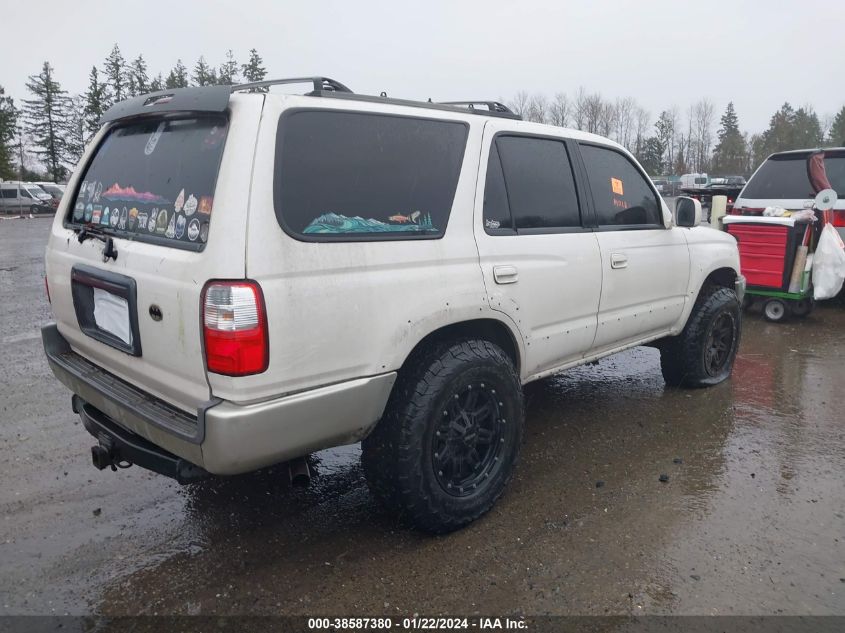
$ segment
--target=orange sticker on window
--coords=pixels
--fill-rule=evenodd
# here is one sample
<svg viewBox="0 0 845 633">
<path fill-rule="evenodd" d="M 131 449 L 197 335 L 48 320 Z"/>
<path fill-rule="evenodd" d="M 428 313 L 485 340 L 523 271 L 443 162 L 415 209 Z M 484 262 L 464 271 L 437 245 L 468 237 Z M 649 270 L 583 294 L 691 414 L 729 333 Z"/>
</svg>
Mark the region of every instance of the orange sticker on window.
<svg viewBox="0 0 845 633">
<path fill-rule="evenodd" d="M 620 196 L 624 195 L 623 183 L 621 179 L 611 178 L 611 184 L 613 193 Z"/>
</svg>

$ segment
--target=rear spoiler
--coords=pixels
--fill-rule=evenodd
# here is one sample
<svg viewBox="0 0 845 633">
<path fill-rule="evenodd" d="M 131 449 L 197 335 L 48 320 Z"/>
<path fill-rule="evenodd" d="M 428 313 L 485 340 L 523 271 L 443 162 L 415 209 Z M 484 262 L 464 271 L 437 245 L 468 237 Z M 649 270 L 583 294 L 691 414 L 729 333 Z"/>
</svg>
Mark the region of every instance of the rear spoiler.
<svg viewBox="0 0 845 633">
<path fill-rule="evenodd" d="M 326 77 L 317 76 L 279 79 L 232 85 L 218 85 L 162 90 L 127 99 L 115 104 L 104 113 L 100 120 L 100 125 L 117 120 L 154 114 L 180 112 L 203 113 L 222 113 L 227 109 L 231 93 L 240 91 L 263 92 L 270 86 L 284 84 L 311 84 L 313 91 L 306 93 L 310 96 L 318 96 L 340 92 L 351 94 L 351 90 L 339 82 Z"/>
<path fill-rule="evenodd" d="M 227 109 L 233 86 L 225 85 L 199 87 L 185 88 L 159 91 L 127 99 L 116 103 L 105 112 L 100 120 L 100 125 L 117 120 L 152 114 L 179 112 L 191 112 L 222 113 Z"/>
</svg>

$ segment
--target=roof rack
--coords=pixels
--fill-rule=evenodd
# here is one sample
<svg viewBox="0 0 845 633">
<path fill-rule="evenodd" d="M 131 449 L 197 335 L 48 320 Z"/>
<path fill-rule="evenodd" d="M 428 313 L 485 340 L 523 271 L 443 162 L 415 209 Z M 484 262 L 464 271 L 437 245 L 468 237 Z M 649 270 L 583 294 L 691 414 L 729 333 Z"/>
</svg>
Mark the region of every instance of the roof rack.
<svg viewBox="0 0 845 633">
<path fill-rule="evenodd" d="M 353 93 L 347 86 L 335 80 L 321 76 L 284 78 L 234 85 L 220 85 L 163 90 L 130 98 L 115 104 L 101 117 L 100 123 L 140 116 L 165 113 L 192 112 L 221 113 L 226 111 L 231 93 L 248 90 L 256 91 L 276 85 L 311 83 L 312 90 L 304 96 L 317 96 L 431 109 L 521 120 L 521 116 L 500 102 L 487 100 L 438 102 L 388 98 L 384 92 L 378 96 Z"/>
<path fill-rule="evenodd" d="M 230 88 L 232 92 L 248 90 L 254 91 L 275 85 L 306 83 L 311 83 L 313 87 L 312 95 L 319 94 L 323 92 L 336 92 L 353 93 L 350 89 L 341 83 L 328 77 L 316 76 L 312 77 L 288 78 L 277 79 L 234 85 Z"/>
<path fill-rule="evenodd" d="M 486 107 L 487 111 L 501 115 L 513 115 L 509 118 L 521 119 L 521 116 L 514 112 L 504 104 L 498 101 L 476 100 L 471 101 L 455 101 L 437 102 L 446 105 L 452 105 L 465 107 L 470 110 L 477 110 L 476 106 L 482 106 Z"/>
</svg>

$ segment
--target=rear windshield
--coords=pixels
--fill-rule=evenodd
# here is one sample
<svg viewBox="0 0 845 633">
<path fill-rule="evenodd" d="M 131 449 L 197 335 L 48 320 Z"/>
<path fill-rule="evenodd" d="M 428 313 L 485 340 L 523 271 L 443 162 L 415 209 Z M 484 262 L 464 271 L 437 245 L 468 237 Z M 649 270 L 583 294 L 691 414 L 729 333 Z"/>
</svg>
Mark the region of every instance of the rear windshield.
<svg viewBox="0 0 845 633">
<path fill-rule="evenodd" d="M 745 199 L 810 199 L 816 196 L 809 179 L 806 153 L 797 155 L 777 156 L 770 157 L 749 181 L 740 196 Z M 845 195 L 845 155 L 826 155 L 824 159 L 825 170 L 828 180 L 839 196 Z"/>
<path fill-rule="evenodd" d="M 281 226 L 298 238 L 316 241 L 439 238 L 445 230 L 455 194 L 467 136 L 467 126 L 463 123 L 406 117 L 334 111 L 297 111 L 283 117 L 279 124 L 274 192 L 276 213 Z"/>
<path fill-rule="evenodd" d="M 117 127 L 108 133 L 84 174 L 67 222 L 69 226 L 93 227 L 116 236 L 184 248 L 199 250 L 208 238 L 209 223 L 212 214 L 214 189 L 227 130 L 225 118 L 147 120 Z"/>
</svg>

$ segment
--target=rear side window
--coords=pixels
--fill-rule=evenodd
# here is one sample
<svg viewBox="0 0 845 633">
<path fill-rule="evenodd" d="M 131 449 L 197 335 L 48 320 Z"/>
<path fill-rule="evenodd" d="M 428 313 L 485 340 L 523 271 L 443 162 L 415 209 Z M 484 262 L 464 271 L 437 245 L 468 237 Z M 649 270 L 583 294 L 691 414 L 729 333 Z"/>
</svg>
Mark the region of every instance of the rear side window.
<svg viewBox="0 0 845 633">
<path fill-rule="evenodd" d="M 438 238 L 444 234 L 455 195 L 467 138 L 467 126 L 459 122 L 348 112 L 304 110 L 283 115 L 278 128 L 274 188 L 275 212 L 282 227 L 294 236 L 314 241 Z"/>
<path fill-rule="evenodd" d="M 570 161 L 563 141 L 530 137 L 510 136 L 498 136 L 495 142 L 495 150 L 491 154 L 491 162 L 497 154 L 501 165 L 513 227 L 518 231 L 534 229 L 556 229 L 582 226 L 577 195 Z M 485 228 L 496 228 L 487 222 L 485 210 Z"/>
<path fill-rule="evenodd" d="M 2 189 L 2 197 L 5 198 L 13 199 L 17 198 L 17 193 L 15 189 Z"/>
<path fill-rule="evenodd" d="M 599 226 L 630 227 L 640 227 L 647 228 L 655 225 L 662 226 L 662 212 L 655 193 L 644 176 L 626 156 L 619 152 L 610 149 L 589 145 L 581 145 L 581 151 L 593 196 Z"/>
<path fill-rule="evenodd" d="M 765 161 L 743 189 L 741 197 L 745 199 L 798 199 L 802 200 L 814 198 L 816 194 L 809 180 L 807 160 L 808 154 L 774 156 Z M 825 153 L 824 164 L 827 179 L 840 196 L 845 195 L 845 156 L 829 153 Z"/>
<path fill-rule="evenodd" d="M 86 170 L 67 219 L 68 225 L 91 227 L 116 236 L 183 248 L 199 250 L 207 239 L 214 204 L 213 197 L 227 130 L 227 121 L 223 118 L 147 120 L 117 127 L 109 132 Z"/>
</svg>

